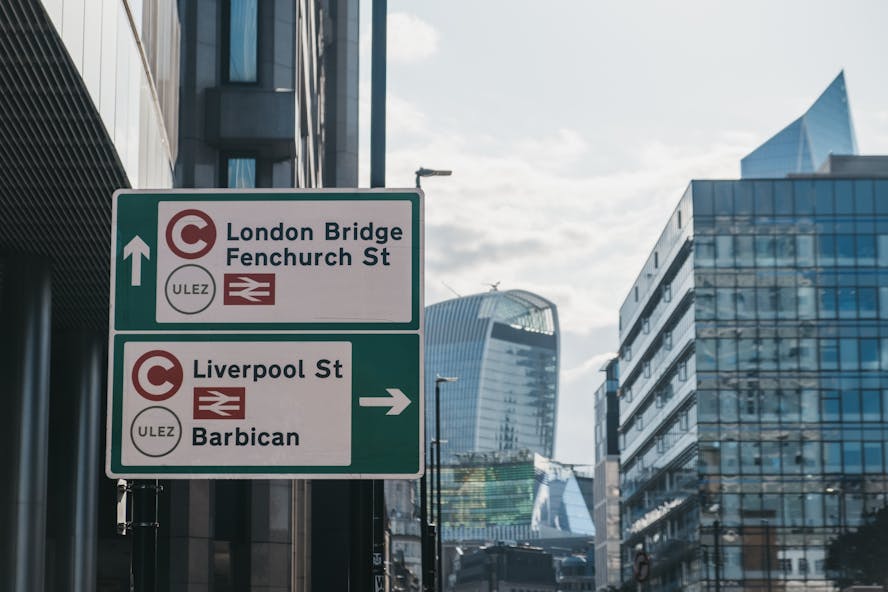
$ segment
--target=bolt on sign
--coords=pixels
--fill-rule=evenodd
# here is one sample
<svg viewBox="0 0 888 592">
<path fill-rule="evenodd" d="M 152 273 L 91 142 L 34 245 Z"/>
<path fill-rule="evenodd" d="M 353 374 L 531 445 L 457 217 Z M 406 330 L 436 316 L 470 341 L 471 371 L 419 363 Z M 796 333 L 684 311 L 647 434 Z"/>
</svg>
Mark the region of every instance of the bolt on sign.
<svg viewBox="0 0 888 592">
<path fill-rule="evenodd" d="M 113 198 L 110 313 L 107 474 L 112 477 L 171 478 L 381 478 L 414 477 L 422 472 L 422 194 L 417 190 L 337 190 L 177 191 L 118 191 Z"/>
</svg>

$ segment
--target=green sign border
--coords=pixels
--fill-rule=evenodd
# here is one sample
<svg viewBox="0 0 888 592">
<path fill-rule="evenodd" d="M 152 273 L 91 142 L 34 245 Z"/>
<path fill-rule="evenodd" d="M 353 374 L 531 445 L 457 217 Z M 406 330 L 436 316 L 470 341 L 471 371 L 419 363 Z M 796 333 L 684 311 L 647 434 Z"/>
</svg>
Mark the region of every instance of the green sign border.
<svg viewBox="0 0 888 592">
<path fill-rule="evenodd" d="M 424 401 L 422 367 L 422 336 L 416 333 L 354 334 L 303 334 L 156 333 L 152 334 L 118 334 L 113 337 L 109 356 L 112 370 L 109 387 L 109 425 L 106 470 L 110 478 L 128 477 L 139 478 L 155 475 L 159 478 L 279 478 L 395 478 L 416 478 L 423 472 L 422 434 Z M 123 366 L 123 347 L 125 342 L 290 342 L 347 341 L 352 343 L 352 463 L 347 466 L 204 466 L 179 465 L 123 465 L 121 457 L 123 430 L 122 408 L 124 371 Z M 400 388 L 412 402 L 399 416 L 388 416 L 386 407 L 360 407 L 360 396 L 385 396 L 387 388 Z"/>
<path fill-rule="evenodd" d="M 111 258 L 112 281 L 111 300 L 111 326 L 113 331 L 238 331 L 404 331 L 419 330 L 421 321 L 422 259 L 422 190 L 308 190 L 288 189 L 279 191 L 267 190 L 230 191 L 208 190 L 189 191 L 173 190 L 169 192 L 120 190 L 113 195 L 113 240 Z M 271 323 L 215 322 L 191 323 L 158 323 L 156 319 L 158 203 L 163 202 L 278 201 L 408 201 L 412 204 L 412 270 L 411 321 L 396 323 L 374 322 L 334 322 L 330 323 L 282 322 Z M 123 248 L 138 234 L 151 249 L 152 257 L 149 262 L 143 262 L 141 286 L 135 288 L 129 285 L 129 264 L 123 261 Z"/>
</svg>

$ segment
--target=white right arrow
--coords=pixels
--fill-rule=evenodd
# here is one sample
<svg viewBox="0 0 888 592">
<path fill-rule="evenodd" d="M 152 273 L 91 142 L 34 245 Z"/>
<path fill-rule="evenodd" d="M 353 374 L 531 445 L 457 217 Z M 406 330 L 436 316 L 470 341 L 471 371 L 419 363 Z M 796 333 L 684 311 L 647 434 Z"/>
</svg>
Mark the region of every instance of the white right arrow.
<svg viewBox="0 0 888 592">
<path fill-rule="evenodd" d="M 141 286 L 141 272 L 142 256 L 146 259 L 150 259 L 150 249 L 146 243 L 137 235 L 124 247 L 123 254 L 123 259 L 131 258 L 131 286 Z"/>
<path fill-rule="evenodd" d="M 398 415 L 402 412 L 410 405 L 411 401 L 400 389 L 394 388 L 387 388 L 386 390 L 390 396 L 374 397 L 359 397 L 359 405 L 363 407 L 391 407 L 385 415 Z"/>
</svg>

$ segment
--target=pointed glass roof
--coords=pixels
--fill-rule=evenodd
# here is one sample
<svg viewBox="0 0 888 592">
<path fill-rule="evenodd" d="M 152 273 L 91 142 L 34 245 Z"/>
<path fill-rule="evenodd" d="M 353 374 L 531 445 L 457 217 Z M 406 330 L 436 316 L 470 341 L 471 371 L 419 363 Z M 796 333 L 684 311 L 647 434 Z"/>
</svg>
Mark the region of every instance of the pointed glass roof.
<svg viewBox="0 0 888 592">
<path fill-rule="evenodd" d="M 830 154 L 857 154 L 857 145 L 851 117 L 843 70 L 838 75 L 805 113 L 741 160 L 741 178 L 783 178 L 790 174 L 815 172 Z"/>
</svg>

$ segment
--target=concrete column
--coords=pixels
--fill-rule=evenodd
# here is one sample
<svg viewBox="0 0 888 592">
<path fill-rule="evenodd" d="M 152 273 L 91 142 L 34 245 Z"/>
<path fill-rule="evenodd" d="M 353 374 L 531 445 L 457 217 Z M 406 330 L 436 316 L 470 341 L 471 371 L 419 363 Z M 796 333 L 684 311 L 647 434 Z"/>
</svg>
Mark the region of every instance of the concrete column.
<svg viewBox="0 0 888 592">
<path fill-rule="evenodd" d="M 101 434 L 104 426 L 100 416 L 103 388 L 103 340 L 92 334 L 79 332 L 55 336 L 53 351 L 53 373 L 50 415 L 50 454 L 48 483 L 47 534 L 51 542 L 52 557 L 47 564 L 47 587 L 52 590 L 76 592 L 92 592 L 96 589 L 97 545 L 97 515 L 99 476 L 103 461 L 100 449 Z"/>
<path fill-rule="evenodd" d="M 44 588 L 46 489 L 48 446 L 50 337 L 51 317 L 51 269 L 45 260 L 30 256 L 14 255 L 3 261 L 3 285 L 0 297 L 0 394 L 0 476 L 0 525 L 0 590 L 7 592 L 42 592 Z"/>
</svg>

